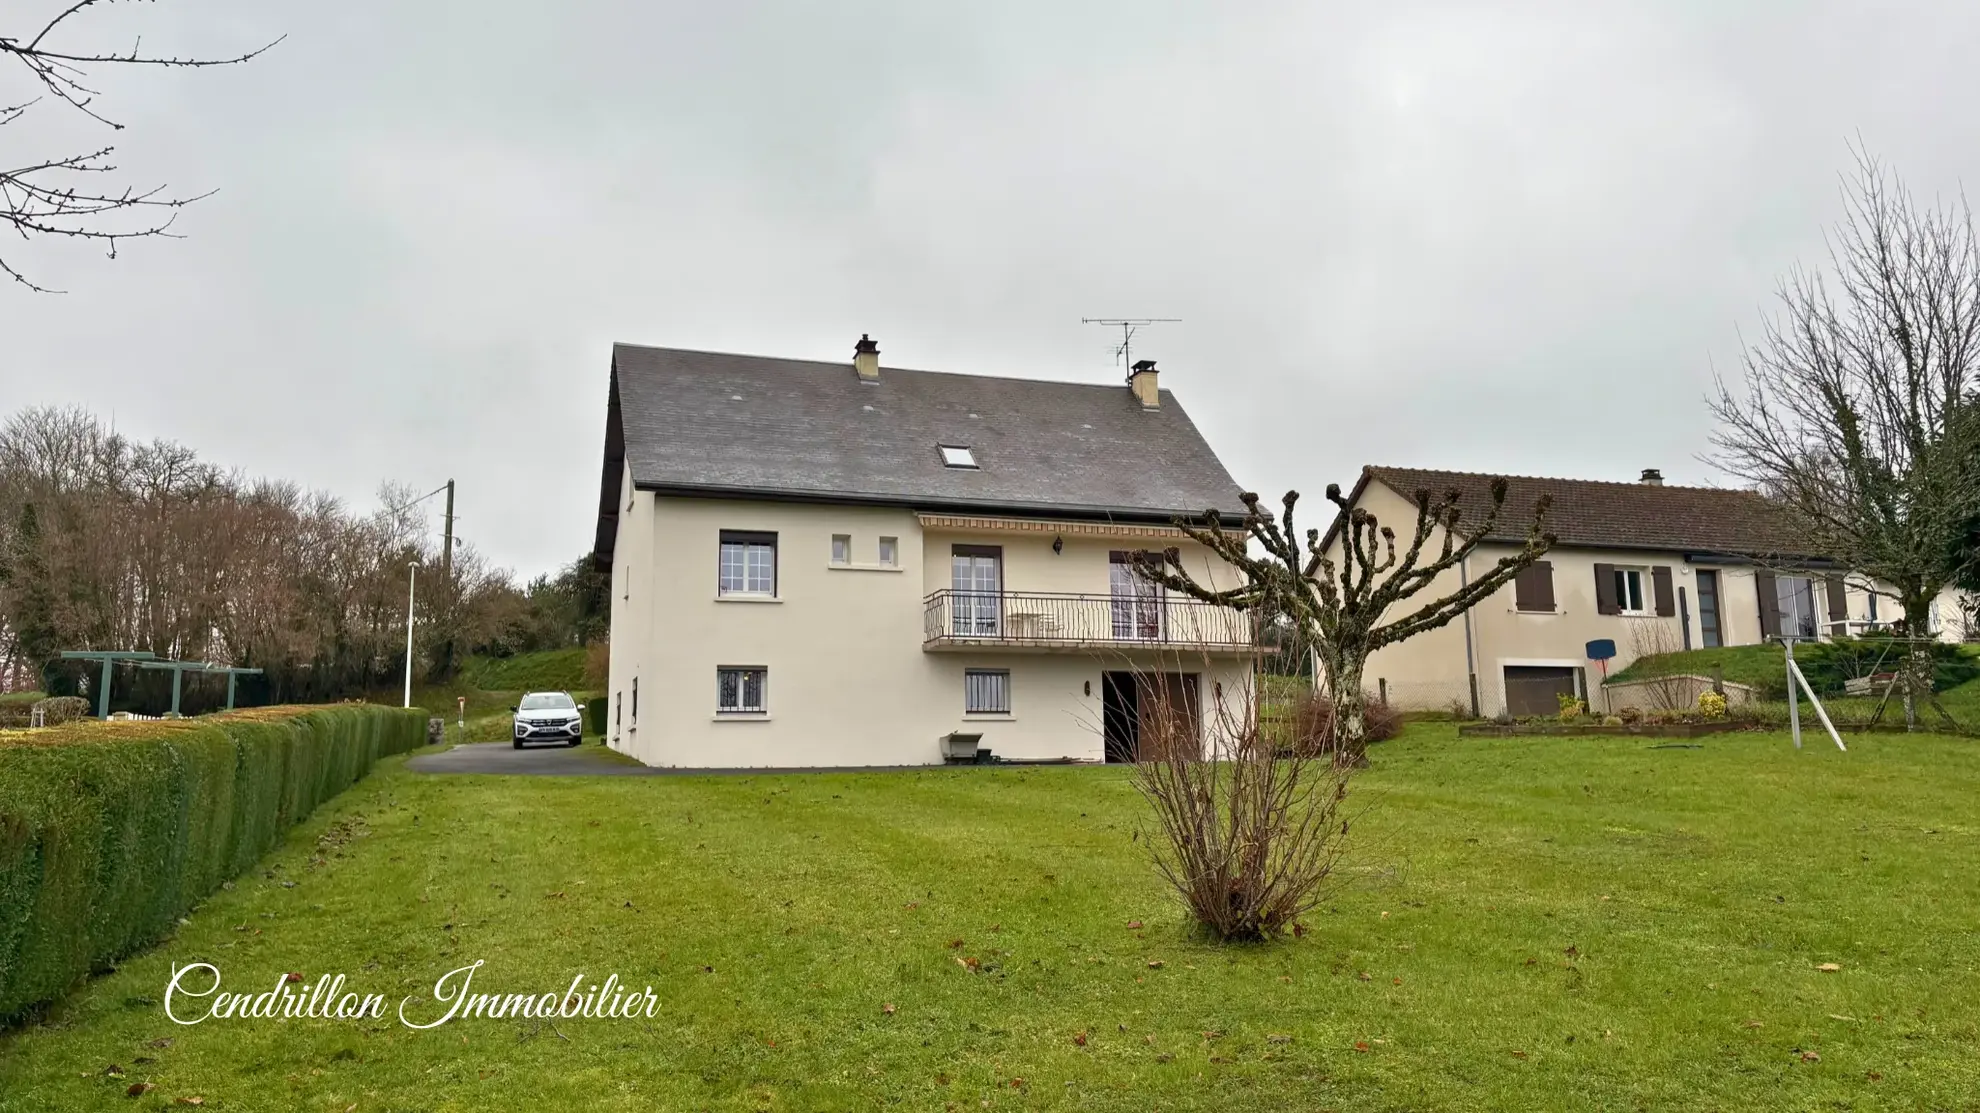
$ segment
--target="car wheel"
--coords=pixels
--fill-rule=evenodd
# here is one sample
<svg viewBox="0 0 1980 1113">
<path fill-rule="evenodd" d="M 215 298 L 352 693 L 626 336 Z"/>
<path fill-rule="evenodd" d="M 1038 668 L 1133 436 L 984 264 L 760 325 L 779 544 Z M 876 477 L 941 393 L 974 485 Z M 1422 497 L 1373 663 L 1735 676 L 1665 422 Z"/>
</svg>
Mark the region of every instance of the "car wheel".
<svg viewBox="0 0 1980 1113">
<path fill-rule="evenodd" d="M 512 739 L 512 745 L 514 749 L 520 750 L 524 748 L 524 742 L 520 739 Z"/>
<path fill-rule="evenodd" d="M 582 745 L 582 737 L 576 737 L 569 740 L 567 744 L 570 747 L 576 747 Z"/>
</svg>

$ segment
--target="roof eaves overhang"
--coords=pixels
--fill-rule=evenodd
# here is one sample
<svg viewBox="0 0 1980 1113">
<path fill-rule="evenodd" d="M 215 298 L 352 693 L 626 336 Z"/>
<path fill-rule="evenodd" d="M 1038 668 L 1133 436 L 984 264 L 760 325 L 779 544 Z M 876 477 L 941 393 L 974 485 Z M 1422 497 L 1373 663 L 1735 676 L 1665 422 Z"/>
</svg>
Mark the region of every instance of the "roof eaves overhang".
<svg viewBox="0 0 1980 1113">
<path fill-rule="evenodd" d="M 977 515 L 1041 518 L 1063 520 L 1094 520 L 1170 524 L 1180 519 L 1193 523 L 1208 521 L 1206 511 L 989 500 L 948 499 L 883 493 L 827 491 L 806 489 L 672 484 L 643 482 L 634 477 L 637 490 L 670 497 L 750 500 L 889 507 L 918 511 L 949 511 Z M 1242 519 L 1242 513 L 1220 508 L 1217 513 L 1226 521 Z"/>
</svg>

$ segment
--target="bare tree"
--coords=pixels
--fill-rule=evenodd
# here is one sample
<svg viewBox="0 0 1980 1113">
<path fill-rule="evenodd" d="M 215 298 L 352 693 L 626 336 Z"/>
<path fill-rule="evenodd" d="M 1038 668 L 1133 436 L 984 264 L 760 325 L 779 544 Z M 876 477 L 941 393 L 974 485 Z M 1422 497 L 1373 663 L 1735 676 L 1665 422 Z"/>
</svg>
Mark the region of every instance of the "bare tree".
<svg viewBox="0 0 1980 1113">
<path fill-rule="evenodd" d="M 1336 743 L 1344 754 L 1359 755 L 1365 746 L 1363 675 L 1367 659 L 1376 650 L 1449 623 L 1505 585 L 1550 549 L 1554 535 L 1542 531 L 1549 500 L 1539 499 L 1522 547 L 1449 593 L 1425 602 L 1398 618 L 1384 620 L 1392 609 L 1417 597 L 1443 574 L 1457 568 L 1495 528 L 1508 491 L 1505 479 L 1491 480 L 1489 508 L 1477 524 L 1464 522 L 1457 489 L 1436 497 L 1426 489 L 1415 492 L 1416 524 L 1399 558 L 1395 531 L 1330 484 L 1325 495 L 1337 508 L 1328 532 L 1308 528 L 1303 538 L 1295 526 L 1296 490 L 1284 496 L 1281 518 L 1260 511 L 1256 493 L 1240 496 L 1248 510 L 1242 533 L 1223 529 L 1214 510 L 1206 527 L 1179 522 L 1183 532 L 1237 569 L 1246 582 L 1222 591 L 1203 586 L 1186 570 L 1176 549 L 1136 560 L 1144 575 L 1195 599 L 1286 618 L 1300 631 L 1300 639 L 1317 654 L 1323 673 L 1322 682 L 1335 708 Z"/>
<path fill-rule="evenodd" d="M 1754 483 L 1782 509 L 1811 552 L 1849 568 L 1852 584 L 1894 600 L 1903 609 L 1905 634 L 1924 636 L 1935 596 L 1959 575 L 1962 532 L 1980 511 L 1980 256 L 1970 212 L 1964 201 L 1921 206 L 1889 170 L 1858 149 L 1856 172 L 1844 180 L 1845 215 L 1830 237 L 1829 273 L 1797 269 L 1780 283 L 1778 312 L 1743 355 L 1743 390 L 1720 381 L 1714 401 L 1716 464 Z M 1929 683 L 1930 669 L 1920 650 L 1904 671 L 1907 726 L 1915 726 L 1918 683 Z"/>
<path fill-rule="evenodd" d="M 101 243 L 114 259 L 119 242 L 128 239 L 167 236 L 179 209 L 210 194 L 178 195 L 164 186 L 98 185 L 119 170 L 111 160 L 115 148 L 109 145 L 37 157 L 10 167 L 0 161 L 0 216 L 22 240 L 58 236 Z M 230 57 L 173 56 L 146 52 L 140 39 L 126 50 L 67 45 L 65 35 L 89 8 L 107 4 L 110 0 L 71 0 L 28 38 L 0 34 L 0 57 L 20 62 L 31 78 L 27 100 L 0 97 L 0 126 L 18 123 L 27 112 L 45 100 L 69 107 L 95 124 L 119 131 L 124 127 L 95 106 L 99 93 L 91 84 L 92 66 L 199 68 L 232 65 L 249 61 L 276 43 Z M 32 290 L 46 292 L 0 254 L 0 271 Z"/>
</svg>

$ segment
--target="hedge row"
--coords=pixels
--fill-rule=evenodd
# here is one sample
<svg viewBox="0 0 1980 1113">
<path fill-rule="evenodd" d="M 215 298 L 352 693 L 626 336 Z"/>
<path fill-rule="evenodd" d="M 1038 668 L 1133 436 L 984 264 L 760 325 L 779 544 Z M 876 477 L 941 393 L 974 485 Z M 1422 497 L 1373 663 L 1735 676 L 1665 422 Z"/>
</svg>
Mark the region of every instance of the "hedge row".
<svg viewBox="0 0 1980 1113">
<path fill-rule="evenodd" d="M 425 741 L 425 712 L 346 704 L 328 708 L 267 708 L 178 721 L 73 724 L 39 731 L 0 734 L 0 1019 L 62 995 L 80 980 L 169 935 L 178 918 L 226 881 L 248 870 L 314 808 L 362 778 L 381 757 L 414 749 Z"/>
</svg>

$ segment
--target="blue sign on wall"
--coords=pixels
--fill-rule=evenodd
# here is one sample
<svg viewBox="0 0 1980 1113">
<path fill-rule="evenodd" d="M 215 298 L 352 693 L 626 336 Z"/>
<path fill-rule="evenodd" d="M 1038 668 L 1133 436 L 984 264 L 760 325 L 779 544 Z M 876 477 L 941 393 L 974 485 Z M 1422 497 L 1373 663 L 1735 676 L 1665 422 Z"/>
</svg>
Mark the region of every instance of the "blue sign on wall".
<svg viewBox="0 0 1980 1113">
<path fill-rule="evenodd" d="M 1603 661 L 1614 658 L 1617 654 L 1615 642 L 1611 639 L 1596 639 L 1586 643 L 1586 653 L 1589 660 Z"/>
</svg>

